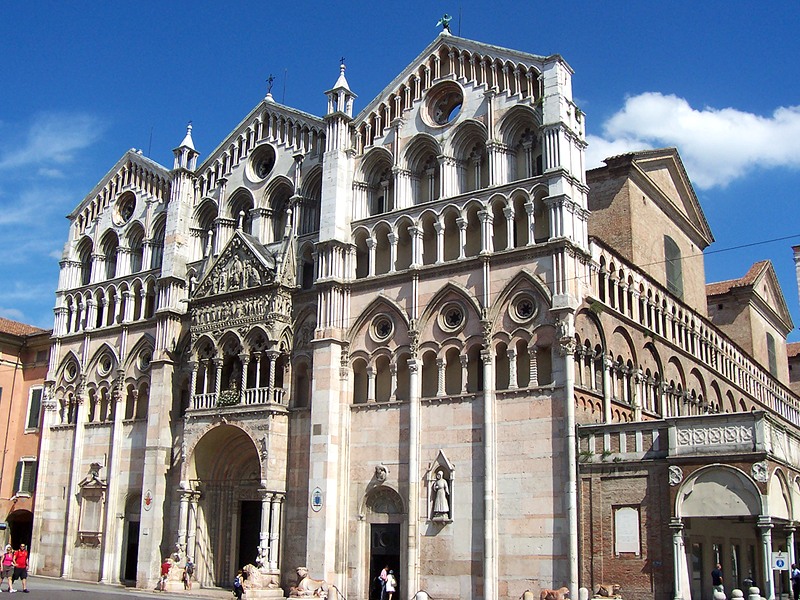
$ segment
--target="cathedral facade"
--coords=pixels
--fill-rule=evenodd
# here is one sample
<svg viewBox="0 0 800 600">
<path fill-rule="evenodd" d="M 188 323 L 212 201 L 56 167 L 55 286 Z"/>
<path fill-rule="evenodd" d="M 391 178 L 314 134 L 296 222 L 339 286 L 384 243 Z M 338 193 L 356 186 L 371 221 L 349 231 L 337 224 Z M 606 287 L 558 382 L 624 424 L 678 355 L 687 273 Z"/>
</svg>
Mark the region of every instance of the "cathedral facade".
<svg viewBox="0 0 800 600">
<path fill-rule="evenodd" d="M 672 429 L 728 418 L 753 445 L 765 422 L 793 428 L 799 401 L 786 387 L 786 309 L 769 264 L 754 274 L 749 297 L 720 286 L 713 306 L 762 307 L 755 346 L 715 324 L 699 252 L 714 239 L 674 149 L 617 157 L 586 176 L 584 115 L 572 100 L 572 70 L 560 55 L 542 57 L 454 37 L 445 31 L 357 115 L 343 64 L 322 118 L 281 105 L 268 94 L 201 163 L 189 128 L 169 169 L 129 150 L 72 212 L 56 298 L 53 346 L 45 396 L 32 569 L 40 574 L 154 587 L 162 557 L 193 558 L 201 585 L 227 585 L 242 566 L 254 563 L 269 582 L 265 592 L 280 598 L 295 582 L 295 569 L 302 565 L 350 598 L 375 598 L 375 578 L 385 566 L 394 569 L 402 598 L 424 589 L 437 598 L 519 598 L 527 589 L 592 587 L 610 579 L 656 598 L 689 597 L 697 565 L 685 546 L 711 526 L 675 515 L 675 486 L 717 464 L 702 453 L 671 454 Z M 772 477 L 772 454 L 727 444 L 749 479 L 745 464 L 759 462 Z M 752 523 L 763 523 L 770 510 L 761 502 Z M 690 456 L 699 472 L 673 469 Z M 787 498 L 796 485 L 784 464 Z M 738 322 L 721 308 L 717 321 Z M 715 476 L 702 480 L 713 495 Z"/>
</svg>

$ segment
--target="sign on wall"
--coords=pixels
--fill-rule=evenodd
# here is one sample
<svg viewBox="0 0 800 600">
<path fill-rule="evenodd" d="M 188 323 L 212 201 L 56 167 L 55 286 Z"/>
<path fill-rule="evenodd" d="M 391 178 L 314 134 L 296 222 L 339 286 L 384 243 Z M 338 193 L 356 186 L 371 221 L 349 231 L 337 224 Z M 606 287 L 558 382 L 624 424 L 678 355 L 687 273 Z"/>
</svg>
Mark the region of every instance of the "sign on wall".
<svg viewBox="0 0 800 600">
<path fill-rule="evenodd" d="M 614 515 L 614 534 L 615 554 L 628 553 L 641 554 L 640 543 L 640 530 L 639 513 L 638 509 L 631 507 L 620 507 L 615 510 Z"/>
<path fill-rule="evenodd" d="M 774 570 L 789 570 L 788 559 L 788 553 L 784 552 L 772 552 L 772 565 Z"/>
</svg>

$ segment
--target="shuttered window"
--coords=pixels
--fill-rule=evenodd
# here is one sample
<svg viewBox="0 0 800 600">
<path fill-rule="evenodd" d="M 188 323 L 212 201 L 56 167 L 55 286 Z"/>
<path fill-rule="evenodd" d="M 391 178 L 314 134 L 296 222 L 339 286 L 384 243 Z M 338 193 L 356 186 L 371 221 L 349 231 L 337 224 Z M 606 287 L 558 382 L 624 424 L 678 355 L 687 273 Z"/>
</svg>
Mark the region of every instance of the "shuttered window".
<svg viewBox="0 0 800 600">
<path fill-rule="evenodd" d="M 22 459 L 17 464 L 14 482 L 14 495 L 25 494 L 32 494 L 35 488 L 36 483 L 37 463 L 36 459 Z"/>
<path fill-rule="evenodd" d="M 39 387 L 34 387 L 30 391 L 28 410 L 26 424 L 26 428 L 30 429 L 39 428 L 39 423 L 41 408 L 41 403 L 43 388 Z"/>
</svg>

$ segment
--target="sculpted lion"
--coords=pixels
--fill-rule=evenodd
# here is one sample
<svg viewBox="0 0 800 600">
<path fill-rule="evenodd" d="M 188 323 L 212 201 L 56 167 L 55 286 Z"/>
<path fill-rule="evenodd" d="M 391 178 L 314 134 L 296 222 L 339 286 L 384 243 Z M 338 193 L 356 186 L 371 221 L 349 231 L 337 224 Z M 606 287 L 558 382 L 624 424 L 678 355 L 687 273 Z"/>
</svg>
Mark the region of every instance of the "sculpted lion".
<svg viewBox="0 0 800 600">
<path fill-rule="evenodd" d="M 298 577 L 298 583 L 296 587 L 290 587 L 289 598 L 327 598 L 327 592 L 328 584 L 323 580 L 314 580 L 308 576 L 308 571 L 306 567 L 298 567 L 296 570 Z"/>
<path fill-rule="evenodd" d="M 569 589 L 566 587 L 562 587 L 557 590 L 547 589 L 542 589 L 540 593 L 540 600 L 565 600 L 569 594 Z"/>
<path fill-rule="evenodd" d="M 614 584 L 602 583 L 598 585 L 598 587 L 595 596 L 605 598 L 619 598 L 623 597 L 619 594 L 621 587 L 619 584 Z"/>
<path fill-rule="evenodd" d="M 244 583 L 245 590 L 254 589 L 275 589 L 280 587 L 278 576 L 267 572 L 258 568 L 251 564 L 248 564 L 242 569 L 246 576 Z"/>
</svg>

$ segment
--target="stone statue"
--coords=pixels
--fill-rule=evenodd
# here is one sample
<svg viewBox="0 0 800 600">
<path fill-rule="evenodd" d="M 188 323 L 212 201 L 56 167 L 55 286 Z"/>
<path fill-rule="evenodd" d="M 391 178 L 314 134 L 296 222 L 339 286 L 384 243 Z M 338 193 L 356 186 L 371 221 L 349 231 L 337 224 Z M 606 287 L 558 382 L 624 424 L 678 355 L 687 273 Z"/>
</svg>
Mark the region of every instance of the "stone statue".
<svg viewBox="0 0 800 600">
<path fill-rule="evenodd" d="M 445 13 L 442 17 L 437 23 L 437 27 L 442 26 L 444 32 L 451 33 L 449 25 L 450 21 L 451 23 L 452 18 L 449 14 Z"/>
<path fill-rule="evenodd" d="M 387 468 L 383 464 L 375 466 L 375 479 L 381 483 L 385 482 L 387 478 L 388 472 Z"/>
<path fill-rule="evenodd" d="M 565 600 L 568 595 L 569 597 L 569 588 L 563 587 L 556 590 L 548 589 L 542 589 L 540 593 L 540 600 Z"/>
<path fill-rule="evenodd" d="M 298 579 L 298 583 L 296 587 L 290 587 L 289 598 L 328 598 L 327 592 L 328 586 L 324 580 L 315 580 L 308 577 L 308 571 L 306 567 L 302 566 L 296 569 Z"/>
<path fill-rule="evenodd" d="M 244 270 L 242 262 L 238 255 L 235 255 L 229 268 L 228 279 L 229 277 L 227 290 L 236 290 L 241 289 Z"/>
<path fill-rule="evenodd" d="M 619 594 L 621 587 L 619 584 L 599 583 L 595 596 L 595 597 L 608 598 L 622 598 L 621 594 Z"/>
<path fill-rule="evenodd" d="M 448 500 L 449 488 L 447 481 L 443 476 L 443 471 L 439 470 L 436 474 L 436 478 L 432 484 L 432 488 L 434 497 L 433 508 L 433 519 L 445 519 L 449 518 L 450 509 Z"/>
<path fill-rule="evenodd" d="M 280 587 L 280 584 L 278 575 L 269 573 L 264 567 L 258 568 L 252 564 L 248 564 L 242 569 L 246 577 L 243 584 L 246 591 L 252 590 L 271 589 L 276 589 Z"/>
</svg>

